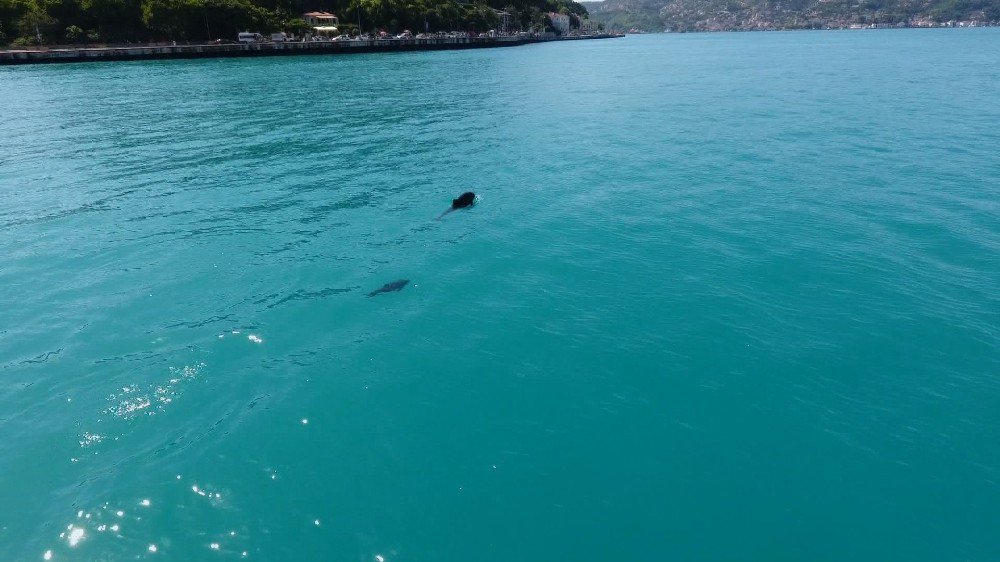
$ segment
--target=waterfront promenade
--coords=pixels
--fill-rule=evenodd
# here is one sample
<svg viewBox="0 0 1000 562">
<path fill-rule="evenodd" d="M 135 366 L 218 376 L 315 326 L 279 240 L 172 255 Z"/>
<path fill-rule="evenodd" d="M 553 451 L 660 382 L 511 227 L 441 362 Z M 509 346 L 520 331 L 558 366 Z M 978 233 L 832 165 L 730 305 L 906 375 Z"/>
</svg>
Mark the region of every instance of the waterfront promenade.
<svg viewBox="0 0 1000 562">
<path fill-rule="evenodd" d="M 389 39 L 261 43 L 232 44 L 158 45 L 114 47 L 77 47 L 0 51 L 0 65 L 51 63 L 170 59 L 240 57 L 320 54 L 338 54 L 507 47 L 552 41 L 619 38 L 622 34 L 597 34 L 565 37 L 530 35 L 495 37 L 447 37 L 420 39 Z"/>
</svg>

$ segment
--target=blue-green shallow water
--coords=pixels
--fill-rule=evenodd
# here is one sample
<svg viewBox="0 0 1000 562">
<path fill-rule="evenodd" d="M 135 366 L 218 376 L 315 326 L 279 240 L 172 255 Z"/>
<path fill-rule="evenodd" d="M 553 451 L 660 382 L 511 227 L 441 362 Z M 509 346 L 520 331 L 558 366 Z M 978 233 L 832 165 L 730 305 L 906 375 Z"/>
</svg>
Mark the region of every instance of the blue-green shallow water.
<svg viewBox="0 0 1000 562">
<path fill-rule="evenodd" d="M 1000 29 L 653 36 L 469 52 L 43 66 L 0 69 L 0 559 L 9 560 L 177 560 L 457 561 L 1000 560 Z M 469 187 L 482 194 L 476 209 L 432 219 Z M 366 293 L 396 279 L 412 280 L 402 291 L 366 298 Z"/>
</svg>

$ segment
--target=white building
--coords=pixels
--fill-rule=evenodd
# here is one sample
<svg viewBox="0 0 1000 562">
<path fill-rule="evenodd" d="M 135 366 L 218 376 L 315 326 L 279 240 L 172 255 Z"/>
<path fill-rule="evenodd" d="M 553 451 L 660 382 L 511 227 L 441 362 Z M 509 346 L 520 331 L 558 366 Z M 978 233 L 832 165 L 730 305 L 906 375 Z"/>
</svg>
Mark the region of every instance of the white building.
<svg viewBox="0 0 1000 562">
<path fill-rule="evenodd" d="M 321 34 L 331 34 L 337 32 L 338 19 L 336 15 L 326 12 L 310 12 L 302 15 L 302 19 L 308 24 L 312 26 L 315 32 Z"/>
<path fill-rule="evenodd" d="M 494 12 L 497 16 L 500 24 L 498 32 L 499 31 L 501 35 L 508 35 L 512 33 L 513 29 L 513 18 L 511 14 L 505 11 L 494 9 Z"/>
<path fill-rule="evenodd" d="M 558 33 L 563 34 L 568 33 L 570 29 L 570 16 L 553 12 L 549 12 L 547 15 L 550 21 L 552 26 Z"/>
</svg>

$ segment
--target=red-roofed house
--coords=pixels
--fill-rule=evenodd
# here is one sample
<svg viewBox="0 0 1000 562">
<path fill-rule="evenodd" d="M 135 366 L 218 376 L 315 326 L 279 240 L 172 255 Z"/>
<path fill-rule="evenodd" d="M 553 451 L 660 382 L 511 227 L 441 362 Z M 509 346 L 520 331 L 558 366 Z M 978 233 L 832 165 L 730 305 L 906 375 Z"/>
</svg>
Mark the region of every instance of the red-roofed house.
<svg viewBox="0 0 1000 562">
<path fill-rule="evenodd" d="M 302 14 L 302 19 L 308 24 L 312 26 L 315 33 L 322 35 L 330 35 L 335 34 L 339 31 L 337 27 L 338 21 L 337 16 L 331 13 L 325 12 L 311 12 Z"/>
<path fill-rule="evenodd" d="M 336 26 L 338 23 L 338 19 L 336 15 L 326 12 L 311 12 L 303 14 L 302 19 L 312 26 Z"/>
</svg>

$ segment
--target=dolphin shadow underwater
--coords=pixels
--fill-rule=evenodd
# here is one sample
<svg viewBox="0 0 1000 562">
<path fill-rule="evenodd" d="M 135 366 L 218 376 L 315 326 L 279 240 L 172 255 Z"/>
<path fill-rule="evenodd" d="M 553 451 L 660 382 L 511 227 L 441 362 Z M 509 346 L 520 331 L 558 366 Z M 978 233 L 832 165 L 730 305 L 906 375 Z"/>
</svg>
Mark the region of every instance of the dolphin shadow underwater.
<svg viewBox="0 0 1000 562">
<path fill-rule="evenodd" d="M 397 292 L 401 290 L 409 283 L 409 279 L 401 279 L 386 284 L 380 288 L 370 292 L 366 295 L 369 297 L 373 297 L 382 293 Z"/>
<path fill-rule="evenodd" d="M 452 206 L 435 219 L 439 220 L 446 215 L 451 212 L 459 209 L 471 207 L 476 203 L 476 194 L 473 192 L 465 192 L 457 198 L 452 201 Z"/>
</svg>

